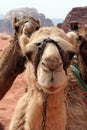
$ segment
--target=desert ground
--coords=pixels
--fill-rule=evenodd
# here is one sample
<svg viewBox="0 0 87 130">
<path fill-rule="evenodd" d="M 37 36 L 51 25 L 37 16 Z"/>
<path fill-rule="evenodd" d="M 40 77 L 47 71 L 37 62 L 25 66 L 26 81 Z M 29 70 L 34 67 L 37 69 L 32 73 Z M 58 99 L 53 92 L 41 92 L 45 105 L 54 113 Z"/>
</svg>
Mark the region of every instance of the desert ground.
<svg viewBox="0 0 87 130">
<path fill-rule="evenodd" d="M 5 130 L 8 130 L 8 128 L 13 112 L 18 101 L 18 100 L 22 95 L 25 91 L 26 86 L 27 82 L 26 74 L 24 71 L 24 73 L 19 75 L 14 82 L 11 88 L 0 102 L 0 124 L 1 124 L 3 125 Z M 4 33 L 0 34 L 0 56 L 1 54 L 4 50 L 9 44 L 10 39 L 11 41 L 11 36 L 8 35 Z M 0 128 L 0 130 L 2 130 L 2 128 Z"/>
</svg>

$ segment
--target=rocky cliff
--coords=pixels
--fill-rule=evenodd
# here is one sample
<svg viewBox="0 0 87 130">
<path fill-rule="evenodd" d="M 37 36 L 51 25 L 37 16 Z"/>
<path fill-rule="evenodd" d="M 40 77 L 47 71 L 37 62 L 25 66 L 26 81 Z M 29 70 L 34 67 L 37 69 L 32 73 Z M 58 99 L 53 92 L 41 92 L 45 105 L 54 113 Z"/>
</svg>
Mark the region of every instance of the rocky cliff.
<svg viewBox="0 0 87 130">
<path fill-rule="evenodd" d="M 5 16 L 5 18 L 0 20 L 0 32 L 5 32 L 9 34 L 13 34 L 14 32 L 14 31 L 11 24 L 11 20 L 13 16 L 17 16 L 15 17 L 19 18 L 23 16 L 31 16 L 35 18 L 36 19 L 40 19 L 41 21 L 41 26 L 53 26 L 53 24 L 51 20 L 51 19 L 45 17 L 45 15 L 41 13 L 37 13 L 39 12 L 34 8 L 29 8 L 25 7 L 27 8 L 22 8 L 14 9 L 8 12 L 7 13 Z"/>
<path fill-rule="evenodd" d="M 87 6 L 83 7 L 76 7 L 71 10 L 66 17 L 63 23 L 61 28 L 67 32 L 68 31 L 70 27 L 69 23 L 72 21 L 76 21 L 80 23 L 79 24 L 80 27 L 85 25 L 86 24 L 87 26 Z"/>
</svg>

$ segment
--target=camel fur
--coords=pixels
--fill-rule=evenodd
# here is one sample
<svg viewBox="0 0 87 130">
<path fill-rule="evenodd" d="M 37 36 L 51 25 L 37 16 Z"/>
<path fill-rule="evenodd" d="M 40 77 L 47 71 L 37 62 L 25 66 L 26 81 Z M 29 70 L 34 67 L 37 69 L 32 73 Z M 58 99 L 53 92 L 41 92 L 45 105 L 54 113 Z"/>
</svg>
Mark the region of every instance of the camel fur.
<svg viewBox="0 0 87 130">
<path fill-rule="evenodd" d="M 44 93 L 48 94 L 47 101 L 46 114 L 47 112 L 46 119 L 46 130 L 69 130 L 68 127 L 69 118 L 71 123 L 73 119 L 66 116 L 73 115 L 72 105 L 71 100 L 69 103 L 68 94 L 68 86 L 71 87 L 71 86 L 67 84 L 68 74 L 67 76 L 68 71 L 68 67 L 70 63 L 70 61 L 75 51 L 74 46 L 68 41 L 70 40 L 65 33 L 65 32 L 60 29 L 56 27 L 45 27 L 34 33 L 29 40 L 29 44 L 26 45 L 24 49 L 25 54 L 28 56 L 29 61 L 26 65 L 27 72 L 28 78 L 28 90 L 24 95 L 19 101 L 17 105 L 9 127 L 9 130 L 41 130 L 42 128 L 43 115 L 42 117 L 43 109 L 43 100 L 44 100 L 43 96 Z M 38 49 L 40 49 L 41 45 L 45 42 L 44 39 L 48 39 L 48 41 L 42 55 L 38 64 L 36 68 L 36 75 L 35 72 L 35 65 L 37 64 L 34 64 L 36 56 Z M 86 112 L 86 108 L 85 104 L 81 99 L 82 103 L 80 105 L 84 104 L 81 109 L 81 106 L 78 111 L 79 116 L 79 118 L 81 114 L 85 117 L 87 112 Z M 53 43 L 50 43 L 49 38 L 57 42 L 58 46 L 62 49 L 58 49 Z M 70 110 L 68 115 L 68 110 L 67 106 L 69 107 L 71 111 Z M 84 107 L 86 113 L 82 113 L 84 112 L 83 107 Z M 79 128 L 79 126 L 78 122 L 75 126 L 77 125 Z M 66 87 L 66 91 L 65 93 L 65 89 Z M 71 89 L 70 87 L 70 91 L 71 93 Z M 78 98 L 82 98 L 84 97 L 80 97 Z M 82 125 L 81 122 L 79 123 Z M 78 104 L 75 105 L 78 106 Z M 72 127 L 71 130 L 73 130 Z M 69 104 L 70 106 L 67 105 Z M 80 127 L 83 128 L 82 126 Z M 78 130 L 80 129 L 75 129 Z"/>
<path fill-rule="evenodd" d="M 37 30 L 38 28 L 39 30 L 40 25 L 39 20 L 35 20 L 35 19 L 31 17 L 26 17 L 25 19 L 25 17 L 18 19 L 14 17 L 12 20 L 12 24 L 15 30 L 15 33 L 12 39 L 9 44 L 9 46 L 5 49 L 0 57 L 0 101 L 3 98 L 6 93 L 11 87 L 15 79 L 18 75 L 19 74 L 23 72 L 25 68 L 24 63 L 25 65 L 26 60 L 27 59 L 18 52 L 21 52 L 20 47 L 21 45 L 22 47 L 24 42 L 24 44 L 28 44 L 26 43 L 29 42 L 29 40 L 28 40 L 33 32 Z M 26 39 L 27 42 L 25 42 L 24 38 L 25 39 Z M 20 42 L 20 46 L 19 44 Z"/>
<path fill-rule="evenodd" d="M 68 115 L 67 118 L 67 125 L 66 129 L 69 130 L 86 130 L 87 128 L 86 120 L 87 118 L 87 108 L 84 102 L 87 100 L 86 96 L 85 92 L 86 93 L 82 87 L 73 76 L 70 70 L 68 73 L 68 75 L 69 75 L 67 88 L 66 89 L 66 97 L 67 101 L 66 99 L 67 115 Z M 71 62 L 74 66 L 79 67 L 81 74 L 81 76 L 86 85 L 87 85 L 87 44 L 86 33 L 87 32 L 83 31 L 83 34 L 82 31 L 85 28 L 81 29 L 83 28 L 78 28 L 78 29 L 76 32 L 75 30 L 67 33 L 67 35 L 70 39 L 70 41 L 74 46 L 76 49 L 76 53 L 77 57 L 75 58 L 73 58 L 72 62 Z M 82 36 L 80 35 L 84 35 L 84 37 Z"/>
</svg>

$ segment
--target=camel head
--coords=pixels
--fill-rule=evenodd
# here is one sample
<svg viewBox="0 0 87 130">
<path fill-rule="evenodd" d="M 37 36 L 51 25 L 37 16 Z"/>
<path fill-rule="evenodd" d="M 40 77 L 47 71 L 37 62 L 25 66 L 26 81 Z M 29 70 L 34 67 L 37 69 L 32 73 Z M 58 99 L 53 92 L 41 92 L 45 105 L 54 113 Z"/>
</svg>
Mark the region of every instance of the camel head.
<svg viewBox="0 0 87 130">
<path fill-rule="evenodd" d="M 28 37 L 30 37 L 32 33 L 40 28 L 40 20 L 39 19 L 37 20 L 32 17 L 25 16 L 23 17 L 19 19 L 18 19 L 15 17 L 12 18 L 12 24 L 15 30 L 15 33 L 19 35 L 24 34 Z"/>
<path fill-rule="evenodd" d="M 43 36 L 39 35 L 38 34 L 38 38 L 37 38 L 36 39 L 34 34 L 33 41 L 29 42 L 29 44 L 27 44 L 25 48 L 25 52 L 27 56 L 32 67 L 28 67 L 28 69 L 33 68 L 34 71 L 31 72 L 32 74 L 33 72 L 38 83 L 38 86 L 44 90 L 46 92 L 51 93 L 55 93 L 61 90 L 62 89 L 64 89 L 67 83 L 67 68 L 70 63 L 70 60 L 73 54 L 74 54 L 73 45 L 68 42 L 65 43 L 61 41 L 56 41 L 52 39 L 47 37 L 45 40 L 44 37 L 44 32 L 43 30 Z M 39 43 L 38 40 L 38 39 L 39 39 Z M 71 51 L 71 55 L 70 53 Z"/>
<path fill-rule="evenodd" d="M 17 37 L 19 41 L 20 47 L 23 49 L 25 45 L 29 42 L 29 39 L 33 32 L 37 31 L 40 27 L 40 21 L 38 18 L 37 20 L 32 17 L 25 16 L 23 17 L 19 19 L 18 19 L 15 17 L 12 18 L 12 24 L 15 30 L 15 34 Z"/>
</svg>

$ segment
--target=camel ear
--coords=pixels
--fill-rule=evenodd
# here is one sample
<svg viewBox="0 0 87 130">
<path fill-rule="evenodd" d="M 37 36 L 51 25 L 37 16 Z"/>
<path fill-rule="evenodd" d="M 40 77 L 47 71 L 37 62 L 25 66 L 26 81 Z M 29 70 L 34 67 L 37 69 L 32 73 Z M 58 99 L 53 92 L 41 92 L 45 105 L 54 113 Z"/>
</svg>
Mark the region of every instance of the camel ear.
<svg viewBox="0 0 87 130">
<path fill-rule="evenodd" d="M 19 26 L 18 27 L 16 23 L 20 20 L 15 17 L 12 17 L 12 25 L 16 32 L 18 32 Z"/>
<path fill-rule="evenodd" d="M 41 20 L 39 19 L 37 19 L 37 22 L 40 26 L 41 24 Z"/>
<path fill-rule="evenodd" d="M 15 26 L 18 21 L 19 20 L 15 17 L 12 17 L 12 25 Z"/>
<path fill-rule="evenodd" d="M 38 25 L 36 28 L 36 30 L 39 30 L 41 23 L 40 19 L 36 20 L 36 21 Z"/>
</svg>

